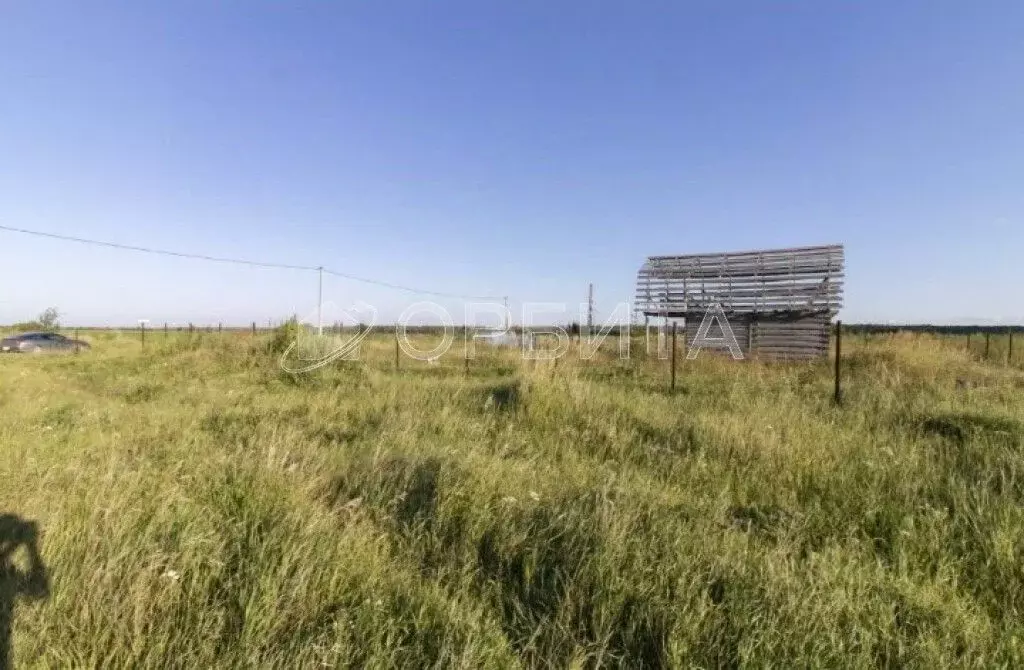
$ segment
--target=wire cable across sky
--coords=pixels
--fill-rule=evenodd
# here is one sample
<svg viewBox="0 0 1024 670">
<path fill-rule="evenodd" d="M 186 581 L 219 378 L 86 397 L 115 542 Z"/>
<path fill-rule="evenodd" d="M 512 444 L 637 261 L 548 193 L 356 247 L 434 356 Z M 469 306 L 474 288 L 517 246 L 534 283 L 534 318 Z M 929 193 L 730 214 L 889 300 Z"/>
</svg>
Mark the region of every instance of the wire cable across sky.
<svg viewBox="0 0 1024 670">
<path fill-rule="evenodd" d="M 427 290 L 341 272 L 322 266 L 304 265 L 270 262 L 183 252 L 124 244 L 79 237 L 20 228 L 0 224 L 0 230 L 33 236 L 60 240 L 123 250 L 190 259 L 250 266 L 255 267 L 285 269 L 319 272 L 358 282 L 416 294 L 465 300 L 501 300 L 501 296 L 473 295 Z"/>
</svg>

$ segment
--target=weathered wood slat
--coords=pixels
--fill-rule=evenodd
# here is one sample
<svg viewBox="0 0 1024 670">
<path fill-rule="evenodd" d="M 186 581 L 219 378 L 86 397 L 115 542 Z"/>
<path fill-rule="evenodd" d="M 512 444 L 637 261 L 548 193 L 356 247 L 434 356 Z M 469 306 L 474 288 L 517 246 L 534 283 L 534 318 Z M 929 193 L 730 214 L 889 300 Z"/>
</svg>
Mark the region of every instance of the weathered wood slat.
<svg viewBox="0 0 1024 670">
<path fill-rule="evenodd" d="M 721 305 L 727 314 L 767 314 L 779 312 L 809 313 L 820 312 L 834 313 L 843 305 L 838 302 L 831 302 L 821 301 L 796 304 L 784 302 L 764 303 L 721 303 L 717 301 L 703 302 L 692 301 L 688 303 L 659 303 L 639 305 L 641 311 L 652 316 L 699 317 L 716 305 Z"/>
<path fill-rule="evenodd" d="M 716 304 L 721 306 L 739 345 L 746 355 L 765 360 L 806 360 L 828 355 L 832 318 L 842 305 L 845 262 L 842 245 L 734 253 L 649 257 L 638 273 L 635 297 L 636 308 L 646 315 L 686 319 L 686 339 L 692 343 L 705 312 Z M 722 336 L 716 325 L 708 335 L 713 338 Z"/>
<path fill-rule="evenodd" d="M 841 245 L 734 253 L 650 257 L 639 271 L 636 288 L 636 302 L 641 311 L 652 316 L 666 313 L 687 314 L 706 310 L 711 304 L 720 303 L 726 310 L 735 312 L 818 311 L 837 312 L 842 302 L 844 271 L 844 251 Z"/>
</svg>

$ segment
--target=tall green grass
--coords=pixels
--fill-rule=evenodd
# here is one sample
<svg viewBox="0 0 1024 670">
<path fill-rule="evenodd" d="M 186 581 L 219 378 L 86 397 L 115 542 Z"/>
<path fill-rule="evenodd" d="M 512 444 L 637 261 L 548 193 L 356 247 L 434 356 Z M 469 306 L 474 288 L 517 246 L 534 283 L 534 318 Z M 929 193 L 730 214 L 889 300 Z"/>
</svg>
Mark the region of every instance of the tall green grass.
<svg viewBox="0 0 1024 670">
<path fill-rule="evenodd" d="M 269 338 L 227 333 L 149 334 L 143 351 L 136 334 L 90 333 L 92 352 L 65 356 L 7 356 L 0 359 L 0 512 L 36 522 L 50 583 L 47 599 L 15 598 L 11 654 L 18 667 L 784 667 L 1019 667 L 1024 659 L 1024 373 L 940 337 L 904 336 L 847 340 L 845 406 L 833 407 L 829 364 L 736 363 L 711 357 L 679 363 L 676 393 L 669 393 L 667 363 L 637 352 L 626 362 L 608 348 L 593 361 L 523 362 L 514 353 L 480 347 L 467 372 L 460 352 L 432 364 L 403 358 L 395 370 L 393 339 L 370 337 L 361 356 L 297 378 L 279 371 Z"/>
</svg>

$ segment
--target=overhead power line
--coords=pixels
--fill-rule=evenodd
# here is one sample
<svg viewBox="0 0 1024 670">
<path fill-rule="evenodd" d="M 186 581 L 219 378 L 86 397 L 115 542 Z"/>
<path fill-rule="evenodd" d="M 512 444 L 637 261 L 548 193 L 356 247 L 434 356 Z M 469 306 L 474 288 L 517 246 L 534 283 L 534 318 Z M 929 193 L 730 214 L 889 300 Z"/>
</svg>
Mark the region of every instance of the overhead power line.
<svg viewBox="0 0 1024 670">
<path fill-rule="evenodd" d="M 324 267 L 323 272 L 327 274 L 342 278 L 387 288 L 405 291 L 421 295 L 428 295 L 438 297 L 445 297 L 458 299 L 477 300 L 499 300 L 500 298 L 496 296 L 477 296 L 427 290 L 423 290 L 378 280 L 361 277 L 345 273 L 338 272 Z"/>
<path fill-rule="evenodd" d="M 112 248 L 185 258 L 262 267 L 307 270 L 317 271 L 318 267 L 265 262 L 180 252 L 136 246 L 58 234 L 0 225 L 1 230 L 48 238 L 56 239 Z"/>
<path fill-rule="evenodd" d="M 182 258 L 267 268 L 287 269 L 320 272 L 362 283 L 418 294 L 469 300 L 499 300 L 498 296 L 472 295 L 426 290 L 340 272 L 321 266 L 304 265 L 257 261 L 253 260 L 174 251 L 112 242 L 0 225 L 0 230 L 34 236 L 131 251 Z"/>
</svg>

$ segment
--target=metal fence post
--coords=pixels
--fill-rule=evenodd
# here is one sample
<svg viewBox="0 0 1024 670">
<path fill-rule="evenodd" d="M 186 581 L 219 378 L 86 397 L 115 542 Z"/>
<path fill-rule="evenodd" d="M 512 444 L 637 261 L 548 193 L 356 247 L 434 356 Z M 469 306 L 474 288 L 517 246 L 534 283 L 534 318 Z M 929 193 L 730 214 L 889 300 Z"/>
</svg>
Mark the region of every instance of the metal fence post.
<svg viewBox="0 0 1024 670">
<path fill-rule="evenodd" d="M 842 329 L 842 324 L 841 320 L 837 320 L 836 327 L 836 341 L 834 371 L 834 401 L 838 406 L 842 401 L 841 378 L 841 351 Z"/>
<path fill-rule="evenodd" d="M 677 324 L 674 320 L 672 326 L 671 359 L 671 375 L 670 390 L 674 392 L 676 384 L 676 356 Z"/>
</svg>

